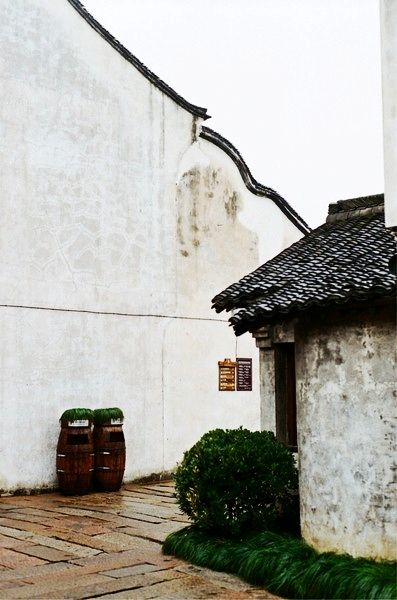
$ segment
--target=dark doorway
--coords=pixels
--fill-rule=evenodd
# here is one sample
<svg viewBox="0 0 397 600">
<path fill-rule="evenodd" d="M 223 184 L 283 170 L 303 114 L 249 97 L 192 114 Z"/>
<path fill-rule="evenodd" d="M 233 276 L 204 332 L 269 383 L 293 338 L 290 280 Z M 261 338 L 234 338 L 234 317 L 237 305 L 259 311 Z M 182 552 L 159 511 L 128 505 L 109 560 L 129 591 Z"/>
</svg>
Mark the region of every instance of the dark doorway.
<svg viewBox="0 0 397 600">
<path fill-rule="evenodd" d="M 283 343 L 274 345 L 275 351 L 275 389 L 276 411 L 276 437 L 293 451 L 297 451 L 296 399 L 295 359 L 295 343 Z"/>
</svg>

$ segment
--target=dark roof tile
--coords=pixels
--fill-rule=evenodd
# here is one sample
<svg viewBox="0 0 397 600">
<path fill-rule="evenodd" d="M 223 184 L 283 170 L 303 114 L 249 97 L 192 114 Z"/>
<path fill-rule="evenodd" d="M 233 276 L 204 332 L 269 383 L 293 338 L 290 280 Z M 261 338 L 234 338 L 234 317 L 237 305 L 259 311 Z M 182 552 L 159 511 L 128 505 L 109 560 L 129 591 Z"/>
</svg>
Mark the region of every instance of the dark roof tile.
<svg viewBox="0 0 397 600">
<path fill-rule="evenodd" d="M 330 207 L 330 214 L 345 213 L 346 218 L 325 223 L 266 263 L 213 298 L 213 307 L 217 312 L 234 310 L 234 314 L 229 320 L 238 335 L 261 325 L 315 306 L 325 306 L 357 300 L 368 300 L 376 297 L 393 295 L 396 289 L 396 276 L 390 272 L 389 263 L 396 252 L 394 237 L 385 227 L 383 213 L 379 210 L 383 205 L 383 195 L 362 199 L 342 201 Z"/>
</svg>

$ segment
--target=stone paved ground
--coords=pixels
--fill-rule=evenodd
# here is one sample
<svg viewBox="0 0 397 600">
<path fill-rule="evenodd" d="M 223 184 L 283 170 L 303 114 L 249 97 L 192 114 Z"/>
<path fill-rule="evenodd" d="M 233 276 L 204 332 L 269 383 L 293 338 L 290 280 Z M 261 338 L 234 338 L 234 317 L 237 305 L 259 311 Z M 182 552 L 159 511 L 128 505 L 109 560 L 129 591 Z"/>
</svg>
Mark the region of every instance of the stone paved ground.
<svg viewBox="0 0 397 600">
<path fill-rule="evenodd" d="M 96 493 L 81 497 L 65 497 L 55 493 L 33 496 L 0 497 L 0 599 L 110 598 L 149 599 L 214 599 L 218 600 L 269 599 L 275 597 L 232 576 L 199 568 L 173 558 L 161 555 L 161 543 L 167 534 L 184 526 L 188 522 L 175 505 L 172 482 L 163 482 L 155 484 L 127 485 L 118 493 Z"/>
</svg>

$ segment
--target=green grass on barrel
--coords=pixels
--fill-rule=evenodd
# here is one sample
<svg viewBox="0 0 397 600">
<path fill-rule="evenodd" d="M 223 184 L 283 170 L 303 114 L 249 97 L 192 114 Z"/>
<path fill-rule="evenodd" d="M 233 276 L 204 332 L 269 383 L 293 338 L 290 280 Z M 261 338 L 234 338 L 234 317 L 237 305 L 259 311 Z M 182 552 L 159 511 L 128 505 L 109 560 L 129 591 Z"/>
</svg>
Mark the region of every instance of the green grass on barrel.
<svg viewBox="0 0 397 600">
<path fill-rule="evenodd" d="M 114 407 L 112 408 L 107 408 L 97 409 L 93 411 L 93 417 L 95 425 L 102 425 L 108 422 L 110 423 L 112 419 L 115 420 L 123 420 L 124 416 L 123 412 L 120 408 Z"/>
<path fill-rule="evenodd" d="M 69 422 L 79 420 L 86 420 L 93 421 L 93 410 L 86 408 L 72 408 L 64 411 L 60 419 L 61 422 Z"/>
</svg>

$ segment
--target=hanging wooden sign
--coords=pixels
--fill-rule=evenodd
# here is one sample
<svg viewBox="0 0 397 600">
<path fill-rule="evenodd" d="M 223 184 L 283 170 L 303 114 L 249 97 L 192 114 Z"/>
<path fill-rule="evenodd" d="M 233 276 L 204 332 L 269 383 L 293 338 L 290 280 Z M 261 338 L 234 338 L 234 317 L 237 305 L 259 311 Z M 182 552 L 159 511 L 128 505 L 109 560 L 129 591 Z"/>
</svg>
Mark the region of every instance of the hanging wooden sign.
<svg viewBox="0 0 397 600">
<path fill-rule="evenodd" d="M 237 391 L 252 391 L 252 358 L 237 358 Z"/>
<path fill-rule="evenodd" d="M 236 362 L 231 361 L 229 358 L 225 358 L 224 361 L 218 361 L 219 377 L 219 391 L 235 391 L 236 387 Z"/>
</svg>

